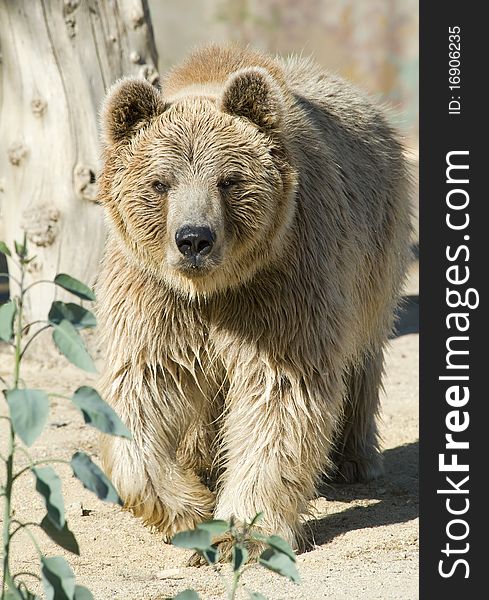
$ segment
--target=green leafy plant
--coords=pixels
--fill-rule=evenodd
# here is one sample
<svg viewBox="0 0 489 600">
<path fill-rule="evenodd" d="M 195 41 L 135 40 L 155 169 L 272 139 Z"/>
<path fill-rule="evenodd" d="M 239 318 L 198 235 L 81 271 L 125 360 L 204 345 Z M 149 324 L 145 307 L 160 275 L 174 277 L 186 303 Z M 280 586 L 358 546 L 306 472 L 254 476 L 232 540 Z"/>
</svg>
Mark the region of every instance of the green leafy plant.
<svg viewBox="0 0 489 600">
<path fill-rule="evenodd" d="M 261 519 L 262 513 L 258 513 L 250 523 L 245 523 L 239 528 L 234 521 L 212 520 L 201 523 L 195 529 L 182 532 L 175 535 L 172 541 L 173 545 L 184 548 L 191 549 L 203 558 L 216 572 L 221 577 L 226 593 L 227 600 L 235 600 L 238 589 L 242 587 L 241 577 L 244 572 L 256 564 L 247 562 L 249 557 L 247 546 L 248 542 L 257 542 L 262 544 L 265 548 L 258 558 L 257 563 L 267 569 L 286 577 L 295 583 L 299 583 L 300 579 L 296 564 L 296 556 L 290 545 L 283 539 L 277 535 L 266 536 L 260 533 L 254 525 Z M 220 558 L 218 548 L 212 542 L 213 536 L 228 535 L 232 542 L 231 564 L 233 576 L 231 581 L 227 582 L 217 566 Z M 199 600 L 200 596 L 194 590 L 188 589 L 175 596 L 173 600 Z M 266 600 L 265 596 L 260 593 L 247 591 L 251 600 Z"/>
<path fill-rule="evenodd" d="M 85 487 L 97 495 L 102 500 L 122 505 L 122 501 L 110 481 L 99 467 L 84 452 L 76 452 L 70 461 L 51 458 L 33 461 L 28 449 L 41 434 L 49 416 L 50 397 L 67 398 L 80 411 L 86 423 L 107 434 L 130 438 L 130 433 L 111 407 L 105 403 L 94 388 L 86 386 L 79 387 L 70 398 L 41 390 L 26 388 L 21 377 L 21 365 L 27 349 L 35 338 L 46 329 L 52 329 L 52 338 L 56 347 L 70 362 L 89 372 L 95 372 L 95 366 L 79 333 L 83 329 L 96 327 L 96 319 L 92 312 L 83 306 L 82 301 L 95 301 L 94 291 L 80 281 L 65 274 L 58 274 L 52 283 L 77 297 L 81 304 L 53 301 L 47 320 L 34 323 L 25 323 L 24 314 L 25 299 L 30 289 L 39 282 L 25 286 L 26 267 L 33 257 L 29 257 L 25 237 L 23 243 L 15 242 L 14 252 L 0 240 L 0 252 L 8 256 L 12 265 L 19 269 L 18 279 L 7 273 L 0 274 L 17 284 L 17 295 L 0 307 L 0 339 L 12 346 L 14 354 L 13 372 L 10 380 L 0 379 L 9 411 L 8 416 L 2 417 L 8 421 L 7 455 L 0 457 L 4 464 L 6 476 L 0 487 L 0 496 L 3 501 L 3 578 L 1 588 L 1 600 L 33 600 L 37 598 L 28 588 L 24 577 L 41 578 L 47 600 L 94 600 L 88 588 L 76 584 L 74 573 L 66 560 L 61 556 L 50 557 L 44 556 L 33 532 L 35 527 L 41 528 L 57 545 L 74 554 L 79 555 L 79 547 L 66 519 L 60 478 L 50 464 L 65 463 L 70 465 L 74 474 Z M 12 500 L 13 488 L 20 477 L 28 473 L 33 475 L 36 489 L 43 499 L 46 507 L 46 514 L 40 523 L 21 522 L 16 518 Z M 10 552 L 12 539 L 22 530 L 29 536 L 39 556 L 42 576 L 30 572 L 12 574 L 10 566 Z M 28 466 L 17 468 L 15 458 L 20 452 L 28 459 Z M 38 326 L 33 333 L 34 325 Z"/>
</svg>

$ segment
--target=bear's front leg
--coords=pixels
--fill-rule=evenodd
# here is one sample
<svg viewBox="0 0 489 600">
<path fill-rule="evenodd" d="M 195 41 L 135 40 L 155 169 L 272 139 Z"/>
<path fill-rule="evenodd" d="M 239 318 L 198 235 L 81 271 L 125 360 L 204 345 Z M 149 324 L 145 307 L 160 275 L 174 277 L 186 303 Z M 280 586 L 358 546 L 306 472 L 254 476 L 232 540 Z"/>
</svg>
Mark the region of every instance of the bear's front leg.
<svg viewBox="0 0 489 600">
<path fill-rule="evenodd" d="M 226 415 L 223 443 L 225 470 L 218 489 L 215 519 L 228 519 L 233 515 L 239 522 L 250 521 L 259 512 L 264 513 L 259 525 L 265 535 L 275 534 L 285 538 L 296 550 L 301 537 L 301 514 L 307 512 L 308 503 L 314 496 L 316 485 L 327 460 L 334 423 L 338 416 L 341 394 L 341 383 L 315 373 L 308 375 L 275 369 L 258 360 L 255 366 L 246 361 L 243 370 L 234 374 L 227 399 Z M 216 540 L 220 548 L 222 560 L 226 560 L 231 550 L 230 540 Z M 263 549 L 258 542 L 249 548 L 252 557 L 258 555 Z"/>
<path fill-rule="evenodd" d="M 102 448 L 102 461 L 106 470 L 128 509 L 143 520 L 145 524 L 153 527 L 164 534 L 168 542 L 178 531 L 193 528 L 201 521 L 211 518 L 215 497 L 200 481 L 193 471 L 183 466 L 177 459 L 177 448 L 188 425 L 188 420 L 193 410 L 182 387 L 182 377 L 177 385 L 172 374 L 147 368 L 138 368 L 134 365 L 127 367 L 114 377 L 106 376 L 107 381 L 105 397 L 118 413 L 133 434 L 132 440 L 105 436 Z"/>
</svg>

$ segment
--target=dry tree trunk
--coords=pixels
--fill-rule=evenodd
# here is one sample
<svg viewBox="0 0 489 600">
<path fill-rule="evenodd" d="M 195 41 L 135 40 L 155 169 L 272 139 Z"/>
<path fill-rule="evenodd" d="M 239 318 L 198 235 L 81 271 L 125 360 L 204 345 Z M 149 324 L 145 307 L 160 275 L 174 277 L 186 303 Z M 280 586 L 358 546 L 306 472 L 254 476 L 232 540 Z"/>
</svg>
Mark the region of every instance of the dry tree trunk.
<svg viewBox="0 0 489 600">
<path fill-rule="evenodd" d="M 157 57 L 147 0 L 0 0 L 0 215 L 0 235 L 10 246 L 26 232 L 31 254 L 38 256 L 30 265 L 30 281 L 52 279 L 57 272 L 65 272 L 92 284 L 97 274 L 104 242 L 104 225 L 101 209 L 96 203 L 96 178 L 99 148 L 97 125 L 100 104 L 106 90 L 117 79 L 126 74 L 142 76 L 157 84 Z M 32 320 L 45 318 L 53 297 L 53 286 L 41 283 L 30 291 L 26 317 Z M 11 273 L 15 276 L 15 267 L 11 265 Z"/>
</svg>

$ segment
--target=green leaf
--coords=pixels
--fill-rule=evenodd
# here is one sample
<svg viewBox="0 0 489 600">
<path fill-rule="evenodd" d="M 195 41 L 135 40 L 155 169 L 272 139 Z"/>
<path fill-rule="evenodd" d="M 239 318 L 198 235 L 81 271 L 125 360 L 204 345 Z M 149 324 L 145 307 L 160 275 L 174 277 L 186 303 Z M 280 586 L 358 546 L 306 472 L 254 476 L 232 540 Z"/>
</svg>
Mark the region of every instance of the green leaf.
<svg viewBox="0 0 489 600">
<path fill-rule="evenodd" d="M 39 596 L 36 595 L 28 590 L 24 588 L 21 593 L 22 593 L 22 600 L 41 600 Z"/>
<path fill-rule="evenodd" d="M 189 589 L 187 589 L 174 596 L 173 600 L 200 600 L 200 597 L 198 593 L 193 590 Z"/>
<path fill-rule="evenodd" d="M 17 255 L 20 259 L 24 259 L 26 256 L 26 250 L 27 250 L 25 245 L 20 243 L 21 242 L 14 241 L 15 251 Z"/>
<path fill-rule="evenodd" d="M 248 525 L 251 527 L 253 526 L 263 518 L 263 512 L 260 512 L 255 515 L 255 516 Z"/>
<path fill-rule="evenodd" d="M 31 592 L 26 588 L 24 583 L 21 590 L 19 584 L 19 587 L 12 587 L 7 591 L 5 596 L 5 600 L 41 600 L 40 597 Z"/>
<path fill-rule="evenodd" d="M 104 501 L 114 503 L 123 506 L 123 502 L 111 482 L 99 467 L 83 452 L 76 452 L 71 459 L 71 464 L 74 474 L 82 483 L 84 487 L 96 494 L 98 498 Z"/>
<path fill-rule="evenodd" d="M 77 304 L 71 303 L 66 303 L 59 301 L 53 301 L 48 317 L 49 322 L 54 325 L 59 325 L 64 318 L 68 321 L 77 329 L 94 328 L 97 323 L 95 316 L 92 312 Z"/>
<path fill-rule="evenodd" d="M 202 551 L 208 549 L 211 545 L 211 536 L 208 531 L 201 529 L 194 529 L 196 530 L 184 531 L 176 534 L 172 540 L 172 544 L 179 547 L 197 550 L 198 551 Z"/>
<path fill-rule="evenodd" d="M 36 490 L 43 496 L 47 511 L 47 516 L 53 526 L 62 531 L 65 524 L 65 519 L 64 504 L 60 479 L 56 472 L 50 467 L 33 467 L 32 470 L 36 478 Z"/>
<path fill-rule="evenodd" d="M 47 514 L 39 524 L 46 534 L 57 544 L 64 549 L 76 555 L 80 555 L 79 547 L 76 539 L 73 533 L 69 530 L 66 521 L 63 528 L 59 529 L 54 526 L 48 516 Z"/>
<path fill-rule="evenodd" d="M 83 586 L 77 585 L 76 584 L 73 600 L 94 600 L 94 598 L 92 594 L 89 589 Z"/>
<path fill-rule="evenodd" d="M 269 548 L 262 553 L 258 560 L 261 565 L 268 569 L 288 578 L 293 582 L 298 583 L 300 579 L 296 566 L 293 560 L 291 560 L 289 556 L 281 552 L 277 552 L 274 548 Z"/>
<path fill-rule="evenodd" d="M 75 577 L 73 572 L 69 565 L 63 557 L 41 557 L 41 563 L 42 567 L 41 572 L 46 598 L 46 600 L 73 600 L 75 591 Z"/>
<path fill-rule="evenodd" d="M 248 551 L 243 547 L 239 545 L 234 545 L 232 548 L 232 559 L 233 571 L 238 571 L 246 562 L 248 558 Z"/>
<path fill-rule="evenodd" d="M 17 587 L 9 587 L 5 595 L 5 600 L 24 600 L 24 597 Z"/>
<path fill-rule="evenodd" d="M 218 557 L 219 555 L 218 550 L 214 546 L 210 546 L 210 547 L 202 551 L 202 553 L 204 557 L 209 564 L 214 564 L 218 561 Z"/>
<path fill-rule="evenodd" d="M 288 556 L 292 561 L 296 562 L 296 556 L 291 546 L 285 540 L 280 537 L 276 535 L 273 535 L 266 538 L 265 542 L 277 551 L 282 553 Z"/>
<path fill-rule="evenodd" d="M 74 405 L 82 412 L 85 422 L 90 425 L 105 433 L 132 439 L 132 436 L 130 432 L 113 409 L 103 400 L 95 389 L 87 386 L 82 386 L 76 390 L 72 398 Z"/>
<path fill-rule="evenodd" d="M 96 298 L 94 293 L 90 287 L 78 280 L 66 274 L 61 273 L 55 276 L 54 283 L 57 285 L 70 292 L 80 298 L 86 300 L 94 301 Z"/>
<path fill-rule="evenodd" d="M 8 247 L 5 242 L 1 241 L 0 242 L 0 253 L 2 253 L 8 256 L 11 256 L 11 253 Z"/>
<path fill-rule="evenodd" d="M 14 320 L 17 310 L 16 303 L 12 300 L 0 306 L 0 339 L 8 342 L 12 339 L 13 335 L 13 324 Z"/>
<path fill-rule="evenodd" d="M 258 592 L 251 592 L 250 594 L 250 598 L 253 600 L 267 600 L 267 598 L 265 596 Z"/>
<path fill-rule="evenodd" d="M 38 438 L 47 420 L 49 412 L 49 399 L 46 393 L 40 390 L 22 389 L 14 389 L 4 391 L 9 406 L 12 425 L 15 432 L 28 447 Z"/>
<path fill-rule="evenodd" d="M 71 362 L 78 367 L 89 372 L 96 372 L 95 366 L 85 347 L 82 339 L 76 329 L 68 320 L 64 319 L 60 324 L 54 326 L 53 336 L 53 340 L 59 351 Z"/>
<path fill-rule="evenodd" d="M 205 521 L 197 525 L 197 528 L 208 531 L 212 535 L 219 535 L 228 531 L 229 529 L 229 523 L 223 520 L 211 520 L 209 521 Z"/>
</svg>

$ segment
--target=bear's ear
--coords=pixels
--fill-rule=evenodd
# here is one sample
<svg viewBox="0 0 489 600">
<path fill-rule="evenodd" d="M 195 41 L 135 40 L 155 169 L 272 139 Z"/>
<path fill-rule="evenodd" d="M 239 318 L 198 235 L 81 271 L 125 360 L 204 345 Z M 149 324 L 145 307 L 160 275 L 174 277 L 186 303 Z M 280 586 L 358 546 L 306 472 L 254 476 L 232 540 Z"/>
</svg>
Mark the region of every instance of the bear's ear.
<svg viewBox="0 0 489 600">
<path fill-rule="evenodd" d="M 101 115 L 103 136 L 106 143 L 111 144 L 130 139 L 135 132 L 151 119 L 164 111 L 165 106 L 160 93 L 149 83 L 145 79 L 129 78 L 124 78 L 113 85 L 109 91 L 104 102 Z"/>
<path fill-rule="evenodd" d="M 252 67 L 239 70 L 231 74 L 225 85 L 221 101 L 221 111 L 240 117 L 245 117 L 258 126 L 261 130 L 271 133 L 278 130 L 282 119 L 283 107 L 283 98 L 281 90 L 267 71 L 260 67 Z"/>
</svg>

